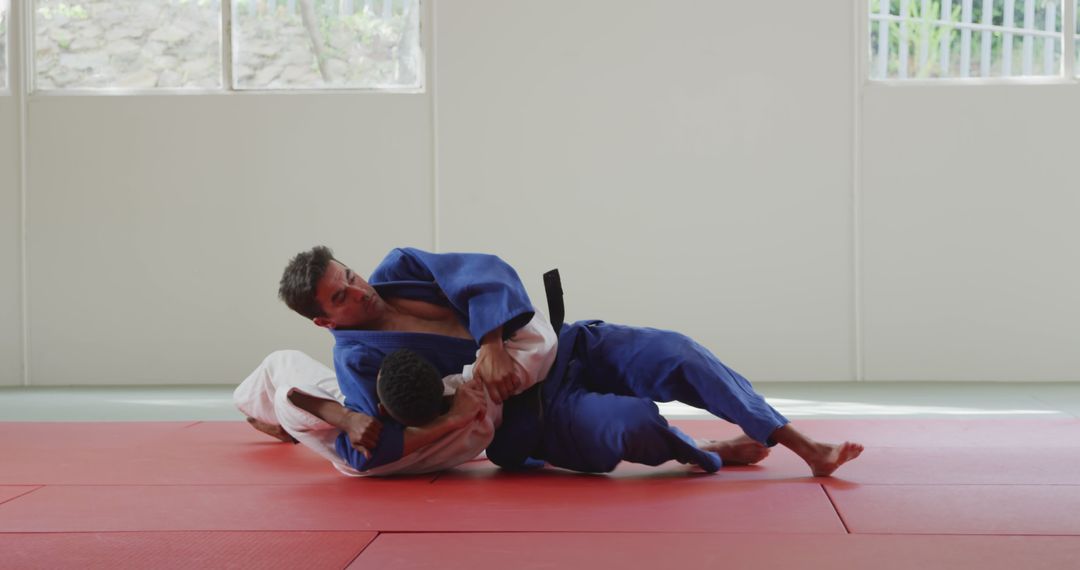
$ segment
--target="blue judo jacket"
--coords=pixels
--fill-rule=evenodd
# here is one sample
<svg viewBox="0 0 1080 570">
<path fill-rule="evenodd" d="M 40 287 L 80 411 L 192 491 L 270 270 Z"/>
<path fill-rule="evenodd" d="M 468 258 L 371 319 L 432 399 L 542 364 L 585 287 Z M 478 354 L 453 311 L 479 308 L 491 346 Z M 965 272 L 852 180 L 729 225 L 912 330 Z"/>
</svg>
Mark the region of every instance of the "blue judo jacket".
<svg viewBox="0 0 1080 570">
<path fill-rule="evenodd" d="M 533 318 L 533 306 L 515 270 L 495 255 L 464 253 L 435 254 L 412 248 L 400 248 L 391 251 L 370 275 L 369 282 L 383 298 L 406 298 L 424 301 L 453 309 L 474 339 L 480 339 L 502 325 L 504 336 L 508 336 Z M 375 417 L 379 415 L 375 381 L 383 358 L 395 350 L 405 348 L 413 350 L 432 362 L 442 375 L 460 373 L 463 367 L 475 361 L 478 341 L 421 333 L 350 330 L 335 329 L 331 331 L 335 339 L 333 355 L 335 368 L 347 408 Z M 339 436 L 336 445 L 337 453 L 360 472 L 402 458 L 404 438 L 404 426 L 390 418 L 382 418 L 383 426 L 379 442 L 368 459 L 353 449 L 344 433 Z"/>
</svg>

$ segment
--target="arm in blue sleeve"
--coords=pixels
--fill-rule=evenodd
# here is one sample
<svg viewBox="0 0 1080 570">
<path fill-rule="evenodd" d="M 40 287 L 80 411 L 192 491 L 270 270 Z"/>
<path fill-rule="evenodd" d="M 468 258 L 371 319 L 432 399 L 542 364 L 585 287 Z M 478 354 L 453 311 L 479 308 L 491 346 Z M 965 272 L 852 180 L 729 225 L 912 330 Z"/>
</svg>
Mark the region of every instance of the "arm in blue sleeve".
<svg viewBox="0 0 1080 570">
<path fill-rule="evenodd" d="M 435 282 L 435 276 L 413 256 L 406 252 L 414 248 L 396 248 L 389 253 L 372 272 L 368 279 L 369 283 L 376 284 L 395 281 L 418 281 Z"/>
<path fill-rule="evenodd" d="M 345 406 L 351 410 L 377 418 L 383 423 L 378 442 L 374 449 L 370 449 L 370 460 L 352 447 L 346 432 L 341 433 L 336 442 L 337 453 L 355 469 L 363 471 L 398 460 L 402 457 L 404 446 L 404 426 L 390 418 L 379 417 L 374 378 L 377 376 L 377 370 L 362 364 L 358 354 L 352 351 L 335 351 L 335 368 L 338 375 L 339 386 L 346 397 Z"/>
<path fill-rule="evenodd" d="M 371 283 L 391 281 L 434 281 L 444 293 L 451 305 L 469 319 L 466 325 L 471 335 L 478 341 L 491 331 L 502 326 L 506 335 L 528 322 L 533 317 L 534 309 L 520 278 L 512 267 L 496 256 L 487 254 L 461 253 L 434 254 L 413 248 L 399 248 L 390 253 L 371 275 Z"/>
<path fill-rule="evenodd" d="M 383 424 L 378 443 L 375 448 L 370 450 L 371 458 L 369 459 L 352 447 L 346 432 L 340 432 L 335 445 L 337 453 L 341 457 L 354 468 L 361 472 L 396 461 L 402 457 L 404 444 L 404 426 L 389 418 L 380 418 Z"/>
</svg>

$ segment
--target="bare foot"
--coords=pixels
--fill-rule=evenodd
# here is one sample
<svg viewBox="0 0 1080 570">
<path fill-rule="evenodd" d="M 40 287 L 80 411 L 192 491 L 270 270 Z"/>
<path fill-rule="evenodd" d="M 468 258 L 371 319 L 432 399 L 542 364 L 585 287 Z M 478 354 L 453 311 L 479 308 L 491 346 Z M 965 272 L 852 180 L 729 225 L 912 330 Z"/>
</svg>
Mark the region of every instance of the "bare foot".
<svg viewBox="0 0 1080 570">
<path fill-rule="evenodd" d="M 281 427 L 283 426 L 266 423 L 251 417 L 247 417 L 247 422 L 257 430 L 286 443 L 295 443 L 298 442 Z"/>
<path fill-rule="evenodd" d="M 819 477 L 829 476 L 841 465 L 858 457 L 864 449 L 862 445 L 850 442 L 846 442 L 842 444 L 819 444 L 819 448 L 815 454 L 809 458 L 804 458 L 810 466 L 814 476 Z"/>
<path fill-rule="evenodd" d="M 697 440 L 698 446 L 702 450 L 714 452 L 720 455 L 725 465 L 748 465 L 756 463 L 768 456 L 770 452 L 769 448 L 744 435 L 733 439 L 724 441 L 708 440 Z"/>
</svg>

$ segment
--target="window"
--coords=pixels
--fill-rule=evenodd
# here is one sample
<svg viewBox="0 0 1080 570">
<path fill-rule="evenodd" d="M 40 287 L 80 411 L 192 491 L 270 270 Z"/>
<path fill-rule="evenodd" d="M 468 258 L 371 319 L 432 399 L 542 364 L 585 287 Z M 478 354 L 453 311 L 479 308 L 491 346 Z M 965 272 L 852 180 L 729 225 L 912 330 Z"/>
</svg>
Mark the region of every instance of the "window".
<svg viewBox="0 0 1080 570">
<path fill-rule="evenodd" d="M 414 89 L 423 86 L 423 65 L 419 39 L 419 0 L 232 0 L 230 19 L 224 18 L 222 0 L 30 0 L 33 10 L 34 90 L 273 89 L 377 88 Z M 224 45 L 224 37 L 232 37 L 232 45 Z M 225 62 L 232 62 L 232 69 L 225 69 Z"/>
<path fill-rule="evenodd" d="M 34 5 L 34 85 L 37 90 L 119 88 L 134 89 L 165 88 L 213 88 L 221 86 L 220 2 L 216 0 L 109 0 L 105 2 L 79 2 L 56 0 L 35 0 Z"/>
<path fill-rule="evenodd" d="M 419 43 L 419 4 L 417 0 L 340 0 L 260 1 L 254 0 L 233 0 L 234 62 L 235 87 L 242 89 L 326 87 L 376 88 L 417 88 L 422 84 Z"/>
<path fill-rule="evenodd" d="M 0 90 L 6 89 L 8 85 L 7 44 L 8 8 L 8 0 L 0 0 Z"/>
<path fill-rule="evenodd" d="M 1063 38 L 1062 0 L 870 0 L 870 78 L 877 79 L 1054 76 L 1062 75 L 1062 51 L 1065 44 L 1075 49 L 1073 38 Z"/>
<path fill-rule="evenodd" d="M 1073 72 L 1074 76 L 1080 77 L 1080 0 L 1076 0 L 1074 3 L 1074 10 L 1073 10 L 1075 17 L 1073 30 L 1078 36 L 1074 41 L 1074 68 Z"/>
</svg>

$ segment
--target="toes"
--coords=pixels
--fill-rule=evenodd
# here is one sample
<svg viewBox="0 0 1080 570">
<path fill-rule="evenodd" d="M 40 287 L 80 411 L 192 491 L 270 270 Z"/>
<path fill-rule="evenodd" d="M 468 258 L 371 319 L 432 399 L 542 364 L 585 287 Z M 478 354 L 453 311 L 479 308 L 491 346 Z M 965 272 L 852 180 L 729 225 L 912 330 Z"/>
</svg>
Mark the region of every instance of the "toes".
<svg viewBox="0 0 1080 570">
<path fill-rule="evenodd" d="M 842 463 L 855 459 L 861 454 L 864 448 L 859 444 L 847 442 L 841 449 L 839 455 L 839 461 Z"/>
</svg>

